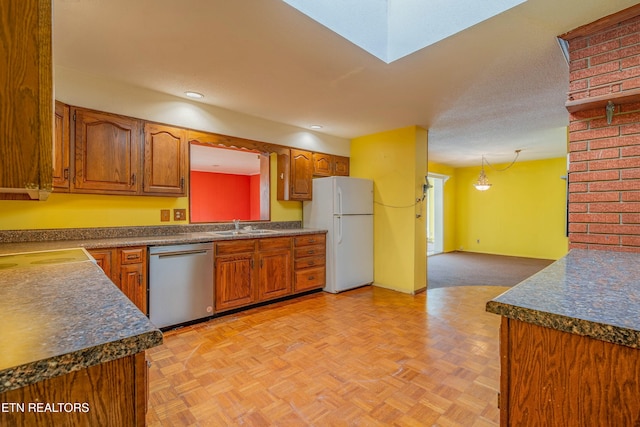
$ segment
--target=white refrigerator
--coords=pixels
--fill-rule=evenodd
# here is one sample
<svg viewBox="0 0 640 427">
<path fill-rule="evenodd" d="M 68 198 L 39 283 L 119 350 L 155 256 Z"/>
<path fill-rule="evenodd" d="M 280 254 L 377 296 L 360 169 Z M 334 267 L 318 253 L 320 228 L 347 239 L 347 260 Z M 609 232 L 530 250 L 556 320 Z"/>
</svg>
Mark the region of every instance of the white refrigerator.
<svg viewBox="0 0 640 427">
<path fill-rule="evenodd" d="M 335 293 L 373 283 L 373 181 L 359 178 L 343 177 L 329 177 L 313 179 L 313 201 L 303 202 L 303 226 L 307 228 L 328 229 L 326 240 L 327 257 L 326 264 L 326 280 L 325 291 Z"/>
</svg>

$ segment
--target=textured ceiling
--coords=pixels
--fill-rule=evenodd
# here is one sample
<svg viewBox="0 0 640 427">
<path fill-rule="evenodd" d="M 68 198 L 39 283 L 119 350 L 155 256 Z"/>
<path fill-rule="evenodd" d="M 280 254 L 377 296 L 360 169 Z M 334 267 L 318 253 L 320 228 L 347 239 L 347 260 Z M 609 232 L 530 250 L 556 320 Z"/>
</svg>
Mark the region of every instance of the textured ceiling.
<svg viewBox="0 0 640 427">
<path fill-rule="evenodd" d="M 638 3 L 630 0 L 531 0 L 388 65 L 279 0 L 54 0 L 54 55 L 55 65 L 182 97 L 185 90 L 194 90 L 205 94 L 204 102 L 262 118 L 306 128 L 313 124 L 322 124 L 321 132 L 347 139 L 416 124 L 429 129 L 429 159 L 454 166 L 477 165 L 483 153 L 493 163 L 512 161 L 514 149 L 523 149 L 520 159 L 525 160 L 564 156 L 568 115 L 564 107 L 568 83 L 568 68 L 555 36 Z"/>
</svg>

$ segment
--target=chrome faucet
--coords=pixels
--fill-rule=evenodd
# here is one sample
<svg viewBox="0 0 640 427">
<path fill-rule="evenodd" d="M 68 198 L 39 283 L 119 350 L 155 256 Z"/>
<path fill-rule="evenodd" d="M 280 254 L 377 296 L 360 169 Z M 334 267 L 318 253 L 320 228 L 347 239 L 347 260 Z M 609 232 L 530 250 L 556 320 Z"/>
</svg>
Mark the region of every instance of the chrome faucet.
<svg viewBox="0 0 640 427">
<path fill-rule="evenodd" d="M 233 221 L 235 228 L 236 231 L 239 231 L 240 225 L 240 220 L 234 219 Z"/>
</svg>

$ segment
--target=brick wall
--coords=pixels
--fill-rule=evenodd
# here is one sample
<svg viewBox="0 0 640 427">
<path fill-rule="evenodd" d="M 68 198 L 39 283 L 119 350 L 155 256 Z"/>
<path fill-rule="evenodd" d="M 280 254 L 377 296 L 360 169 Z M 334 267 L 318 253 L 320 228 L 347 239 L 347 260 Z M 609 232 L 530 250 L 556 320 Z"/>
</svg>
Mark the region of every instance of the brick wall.
<svg viewBox="0 0 640 427">
<path fill-rule="evenodd" d="M 640 252 L 640 15 L 603 28 L 602 24 L 592 26 L 593 32 L 586 26 L 580 31 L 584 34 L 568 39 L 570 55 L 570 74 L 569 101 L 599 101 L 598 105 L 584 102 L 577 112 L 570 113 L 569 142 L 569 236 L 570 248 L 582 248 Z M 604 102 L 608 96 L 616 104 L 612 124 L 607 124 Z"/>
</svg>

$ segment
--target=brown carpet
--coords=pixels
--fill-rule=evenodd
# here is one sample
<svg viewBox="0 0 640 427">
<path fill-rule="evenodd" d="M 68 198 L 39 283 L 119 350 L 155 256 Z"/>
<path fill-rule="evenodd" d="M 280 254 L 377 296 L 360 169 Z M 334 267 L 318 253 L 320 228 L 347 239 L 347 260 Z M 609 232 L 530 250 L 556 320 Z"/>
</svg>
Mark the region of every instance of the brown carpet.
<svg viewBox="0 0 640 427">
<path fill-rule="evenodd" d="M 427 261 L 428 279 L 427 289 L 457 286 L 513 286 L 536 273 L 555 261 L 551 260 L 494 255 L 466 252 L 451 252 L 430 256 Z"/>
</svg>

